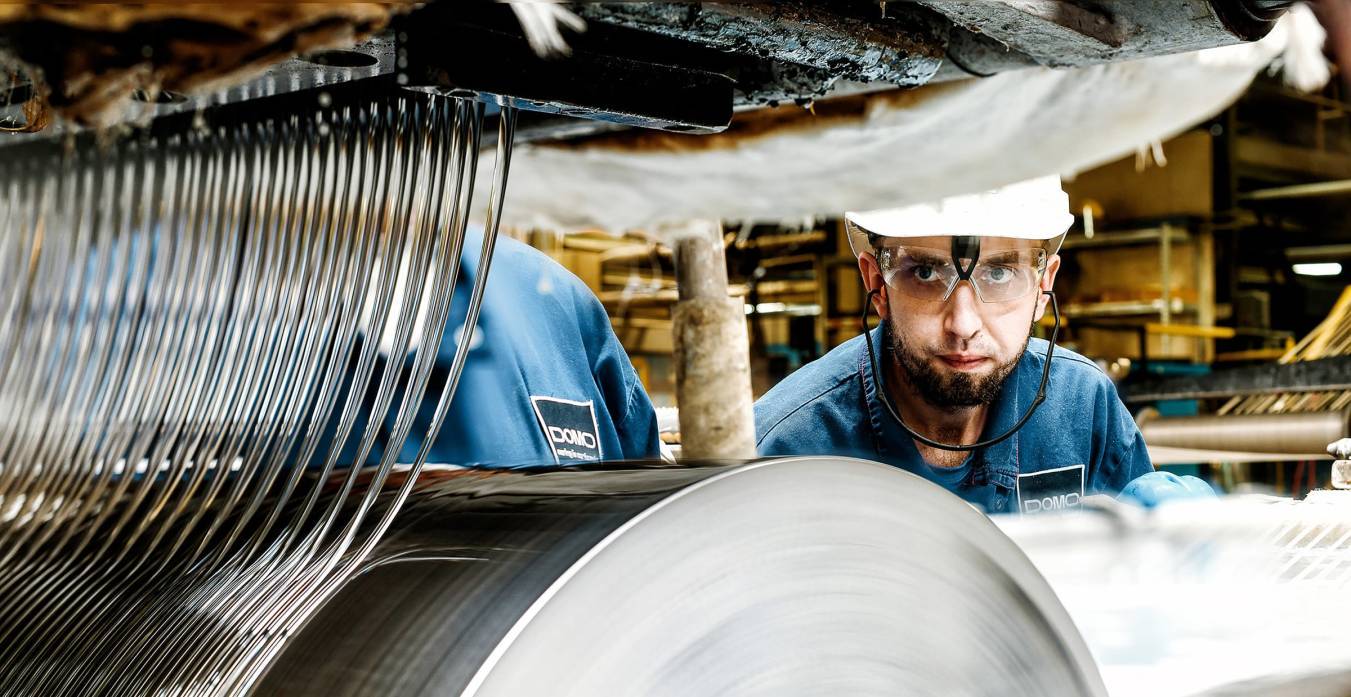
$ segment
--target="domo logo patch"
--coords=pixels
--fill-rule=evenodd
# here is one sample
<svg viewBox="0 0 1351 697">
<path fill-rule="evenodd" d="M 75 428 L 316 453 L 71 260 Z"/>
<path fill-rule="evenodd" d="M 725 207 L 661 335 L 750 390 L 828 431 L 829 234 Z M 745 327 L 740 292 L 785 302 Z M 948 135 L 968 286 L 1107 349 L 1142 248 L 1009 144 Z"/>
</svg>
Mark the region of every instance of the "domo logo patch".
<svg viewBox="0 0 1351 697">
<path fill-rule="evenodd" d="M 1084 494 L 1085 465 L 1074 465 L 1018 475 L 1017 482 L 1017 494 L 1019 511 L 1024 514 L 1061 511 L 1080 508 Z"/>
<path fill-rule="evenodd" d="M 531 403 L 557 464 L 562 464 L 598 461 L 603 458 L 594 408 L 593 401 L 576 401 L 544 396 L 531 396 Z"/>
</svg>

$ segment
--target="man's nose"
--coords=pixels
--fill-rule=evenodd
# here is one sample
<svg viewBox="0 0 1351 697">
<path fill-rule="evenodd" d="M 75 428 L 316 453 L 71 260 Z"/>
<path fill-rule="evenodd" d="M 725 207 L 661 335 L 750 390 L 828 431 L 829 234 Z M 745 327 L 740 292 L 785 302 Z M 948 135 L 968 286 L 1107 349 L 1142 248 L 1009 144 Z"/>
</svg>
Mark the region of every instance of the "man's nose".
<svg viewBox="0 0 1351 697">
<path fill-rule="evenodd" d="M 980 301 L 969 281 L 959 281 L 945 305 L 944 329 L 947 333 L 965 341 L 971 340 L 981 331 L 983 323 L 979 310 Z"/>
</svg>

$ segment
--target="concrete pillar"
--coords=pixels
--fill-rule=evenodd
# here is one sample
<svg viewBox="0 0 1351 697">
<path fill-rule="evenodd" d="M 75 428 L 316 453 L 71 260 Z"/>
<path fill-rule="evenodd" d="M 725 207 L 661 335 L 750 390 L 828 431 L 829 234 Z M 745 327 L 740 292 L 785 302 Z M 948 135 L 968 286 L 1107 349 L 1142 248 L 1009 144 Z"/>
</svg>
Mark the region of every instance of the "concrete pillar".
<svg viewBox="0 0 1351 697">
<path fill-rule="evenodd" d="M 668 226 L 661 231 L 673 247 L 679 298 L 673 313 L 676 387 L 681 433 L 681 456 L 686 459 L 748 459 L 756 456 L 747 331 L 742 299 L 728 297 L 727 273 L 720 225 L 715 221 L 694 221 L 677 226 Z"/>
</svg>

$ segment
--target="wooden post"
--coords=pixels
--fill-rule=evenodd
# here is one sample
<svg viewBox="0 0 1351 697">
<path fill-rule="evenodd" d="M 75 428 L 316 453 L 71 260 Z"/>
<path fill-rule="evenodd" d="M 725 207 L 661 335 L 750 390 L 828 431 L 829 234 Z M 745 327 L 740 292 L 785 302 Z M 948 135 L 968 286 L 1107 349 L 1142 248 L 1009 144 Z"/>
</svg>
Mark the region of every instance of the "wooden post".
<svg viewBox="0 0 1351 697">
<path fill-rule="evenodd" d="M 662 233 L 673 244 L 679 298 L 672 315 L 676 369 L 676 390 L 681 431 L 681 456 L 687 459 L 748 459 L 756 456 L 747 330 L 742 299 L 729 297 L 725 257 L 720 225 L 715 221 L 695 221 L 663 229 Z"/>
</svg>

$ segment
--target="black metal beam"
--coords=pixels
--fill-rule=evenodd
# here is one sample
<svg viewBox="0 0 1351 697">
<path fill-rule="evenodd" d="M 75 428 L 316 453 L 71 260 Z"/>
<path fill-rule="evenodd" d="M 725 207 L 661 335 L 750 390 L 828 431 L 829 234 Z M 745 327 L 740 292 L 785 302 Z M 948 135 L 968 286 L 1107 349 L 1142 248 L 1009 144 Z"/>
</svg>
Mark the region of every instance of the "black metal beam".
<svg viewBox="0 0 1351 697">
<path fill-rule="evenodd" d="M 1072 67 L 1117 62 L 1255 40 L 1265 36 L 1292 2 L 1281 0 L 918 0 L 914 3 L 941 14 L 957 26 L 951 30 L 947 61 L 959 70 L 946 67 L 934 78 L 941 81 L 959 75 L 988 75 L 1038 64 L 1054 67 Z"/>
<path fill-rule="evenodd" d="M 1351 390 L 1351 356 L 1341 356 L 1324 359 L 1283 364 L 1270 364 L 1220 371 L 1206 375 L 1153 379 L 1123 386 L 1122 399 L 1130 404 L 1166 400 L 1205 399 L 1252 395 Z"/>
<path fill-rule="evenodd" d="M 568 34 L 569 56 L 539 57 L 529 45 L 509 9 L 497 3 L 443 2 L 432 4 L 396 21 L 400 83 L 407 87 L 468 96 L 510 104 L 521 109 L 669 131 L 704 133 L 721 131 L 731 122 L 733 81 L 725 75 L 688 64 L 663 52 L 661 37 L 644 37 L 592 27 L 580 34 Z"/>
<path fill-rule="evenodd" d="M 777 0 L 728 3 L 624 2 L 574 3 L 573 8 L 593 26 L 604 25 L 624 27 L 708 47 L 724 53 L 752 56 L 783 66 L 797 66 L 818 71 L 832 78 L 915 87 L 928 82 L 941 64 L 947 41 L 948 23 L 938 15 L 908 2 L 894 3 L 885 9 L 874 0 Z"/>
</svg>

